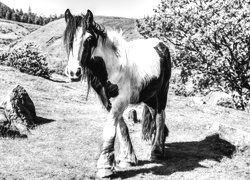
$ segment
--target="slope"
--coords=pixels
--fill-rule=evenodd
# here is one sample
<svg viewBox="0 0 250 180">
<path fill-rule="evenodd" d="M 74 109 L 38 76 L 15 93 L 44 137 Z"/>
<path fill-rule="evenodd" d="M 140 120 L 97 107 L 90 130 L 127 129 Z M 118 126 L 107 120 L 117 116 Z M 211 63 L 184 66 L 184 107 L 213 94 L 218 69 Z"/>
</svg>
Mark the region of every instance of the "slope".
<svg viewBox="0 0 250 180">
<path fill-rule="evenodd" d="M 19 41 L 15 46 L 20 46 L 26 42 L 35 42 L 44 52 L 48 54 L 48 61 L 50 68 L 54 69 L 58 72 L 63 72 L 63 68 L 66 64 L 66 53 L 63 44 L 63 33 L 66 26 L 64 19 L 60 19 L 52 22 L 42 27 L 26 36 Z M 131 39 L 141 38 L 140 34 L 137 32 L 134 19 L 123 18 L 117 17 L 111 17 L 99 16 L 94 18 L 95 20 L 109 29 L 115 29 L 119 30 L 122 29 L 127 40 L 133 40 Z"/>
<path fill-rule="evenodd" d="M 0 138 L 0 179 L 49 179 L 53 180 L 58 179 L 99 179 L 95 177 L 96 169 L 96 163 L 102 138 L 102 131 L 108 114 L 100 104 L 98 98 L 92 92 L 86 102 L 85 97 L 87 88 L 84 84 L 80 83 L 65 82 L 59 75 L 61 82 L 56 82 L 33 76 L 21 73 L 14 69 L 9 67 L 0 66 L 0 100 L 17 84 L 24 86 L 36 106 L 37 116 L 43 122 L 38 126 L 32 130 L 27 139 L 8 139 Z M 167 158 L 159 162 L 152 162 L 148 160 L 150 149 L 150 143 L 142 142 L 140 137 L 141 125 L 132 123 L 127 120 L 127 111 L 124 115 L 125 119 L 128 125 L 133 145 L 139 161 L 139 166 L 123 169 L 118 169 L 116 179 L 150 180 L 165 179 L 177 180 L 184 179 L 198 179 L 202 180 L 223 179 L 233 180 L 238 179 L 249 179 L 250 175 L 250 156 L 249 152 L 238 152 L 230 158 L 230 145 L 218 140 L 204 139 L 204 132 L 215 122 L 224 123 L 244 130 L 250 133 L 250 127 L 249 114 L 245 112 L 237 111 L 216 106 L 212 106 L 206 107 L 206 111 L 201 107 L 195 108 L 187 105 L 188 99 L 183 97 L 174 96 L 172 91 L 170 91 L 166 113 L 166 123 L 169 129 L 170 133 L 166 143 Z M 138 118 L 141 119 L 141 106 L 137 106 L 136 109 L 139 113 Z"/>
<path fill-rule="evenodd" d="M 24 23 L 13 21 L 2 19 L 0 19 L 0 48 L 9 47 L 7 46 L 22 38 L 34 31 L 40 28 L 40 26 L 38 25 L 36 25 Z"/>
</svg>

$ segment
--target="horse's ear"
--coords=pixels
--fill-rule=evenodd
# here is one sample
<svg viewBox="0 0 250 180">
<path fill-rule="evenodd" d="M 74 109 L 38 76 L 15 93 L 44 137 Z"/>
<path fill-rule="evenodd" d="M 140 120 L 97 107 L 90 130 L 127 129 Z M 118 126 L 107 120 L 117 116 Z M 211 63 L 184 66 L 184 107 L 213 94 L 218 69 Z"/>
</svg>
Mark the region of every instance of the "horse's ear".
<svg viewBox="0 0 250 180">
<path fill-rule="evenodd" d="M 87 28 L 93 25 L 93 20 L 94 22 L 93 17 L 93 13 L 89 10 L 87 10 L 86 19 Z"/>
<path fill-rule="evenodd" d="M 65 12 L 65 20 L 67 24 L 69 21 L 73 16 L 68 8 Z"/>
</svg>

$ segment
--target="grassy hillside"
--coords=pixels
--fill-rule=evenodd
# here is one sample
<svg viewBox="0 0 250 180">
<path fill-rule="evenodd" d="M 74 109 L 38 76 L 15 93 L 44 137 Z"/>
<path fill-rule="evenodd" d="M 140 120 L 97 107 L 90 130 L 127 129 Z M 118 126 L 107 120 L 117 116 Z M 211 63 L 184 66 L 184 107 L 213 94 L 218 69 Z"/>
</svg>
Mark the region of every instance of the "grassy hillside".
<svg viewBox="0 0 250 180">
<path fill-rule="evenodd" d="M 66 64 L 66 53 L 63 44 L 63 33 L 66 26 L 64 18 L 50 23 L 42 27 L 26 36 L 19 41 L 16 46 L 21 46 L 23 43 L 32 41 L 39 45 L 42 50 L 49 55 L 48 58 L 49 65 L 51 68 L 63 71 L 63 68 Z M 111 17 L 97 16 L 99 17 L 95 17 L 96 22 L 97 22 L 103 25 L 109 29 L 115 29 L 119 30 L 122 29 L 127 40 L 133 40 L 131 39 L 141 38 L 140 34 L 137 32 L 134 19 L 123 18 L 117 17 Z"/>
<path fill-rule="evenodd" d="M 24 37 L 34 31 L 40 28 L 40 26 L 36 25 L 29 24 L 13 21 L 2 19 L 0 19 L 0 48 L 3 48 L 7 46 Z"/>
<path fill-rule="evenodd" d="M 100 104 L 96 95 L 92 92 L 89 97 L 89 101 L 85 101 L 86 89 L 86 85 L 81 83 L 65 82 L 62 76 L 56 76 L 60 83 L 21 73 L 11 67 L 0 66 L 0 101 L 17 84 L 22 85 L 28 92 L 35 105 L 38 118 L 43 122 L 38 126 L 32 130 L 27 139 L 10 139 L 0 138 L 0 179 L 16 180 L 17 179 L 65 180 L 74 179 L 87 179 L 91 180 L 98 179 L 95 175 L 96 171 L 96 163 L 102 138 L 102 131 L 108 114 Z M 201 105 L 197 107 L 192 107 L 188 105 L 188 98 L 174 96 L 172 91 L 170 91 L 166 113 L 166 123 L 170 132 L 169 136 L 166 141 L 166 148 L 167 154 L 166 159 L 159 162 L 151 162 L 148 160 L 150 151 L 150 144 L 145 142 L 141 141 L 141 124 L 134 124 L 127 119 L 127 110 L 123 116 L 128 125 L 133 145 L 139 161 L 139 166 L 123 169 L 118 169 L 116 179 L 147 180 L 169 179 L 173 180 L 188 179 L 210 180 L 217 179 L 234 180 L 243 179 L 247 180 L 250 176 L 250 156 L 249 151 L 238 152 L 231 157 L 227 157 L 230 153 L 230 145 L 216 139 L 204 139 L 205 132 L 209 129 L 214 122 L 224 123 L 237 128 L 250 132 L 250 127 L 249 114 L 245 112 L 237 111 L 216 106 Z M 141 106 L 137 106 L 138 118 L 141 119 Z"/>
</svg>

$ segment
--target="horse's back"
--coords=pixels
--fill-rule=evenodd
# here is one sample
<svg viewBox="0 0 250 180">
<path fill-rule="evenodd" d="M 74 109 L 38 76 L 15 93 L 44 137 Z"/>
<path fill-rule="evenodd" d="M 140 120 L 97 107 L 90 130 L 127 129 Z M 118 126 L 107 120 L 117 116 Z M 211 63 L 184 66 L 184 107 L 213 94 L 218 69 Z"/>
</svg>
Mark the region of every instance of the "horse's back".
<svg viewBox="0 0 250 180">
<path fill-rule="evenodd" d="M 133 52 L 140 55 L 144 54 L 148 57 L 150 57 L 150 55 L 156 55 L 157 57 L 162 56 L 166 56 L 169 60 L 170 56 L 169 50 L 167 46 L 164 42 L 159 39 L 155 38 L 149 38 L 147 39 L 137 39 L 129 42 L 129 51 L 130 53 Z"/>
<path fill-rule="evenodd" d="M 131 46 L 137 47 L 141 47 L 141 48 L 145 47 L 148 48 L 152 48 L 156 46 L 161 42 L 162 42 L 162 41 L 156 38 L 149 38 L 147 39 L 137 39 L 129 42 Z"/>
<path fill-rule="evenodd" d="M 139 79 L 141 78 L 147 81 L 151 79 L 151 78 L 158 77 L 160 74 L 160 58 L 157 51 L 153 48 L 158 45 L 161 41 L 157 39 L 137 39 L 139 40 L 134 40 L 129 42 L 129 45 L 126 51 L 127 55 L 126 54 L 127 60 L 127 65 L 129 70 L 137 74 Z"/>
</svg>

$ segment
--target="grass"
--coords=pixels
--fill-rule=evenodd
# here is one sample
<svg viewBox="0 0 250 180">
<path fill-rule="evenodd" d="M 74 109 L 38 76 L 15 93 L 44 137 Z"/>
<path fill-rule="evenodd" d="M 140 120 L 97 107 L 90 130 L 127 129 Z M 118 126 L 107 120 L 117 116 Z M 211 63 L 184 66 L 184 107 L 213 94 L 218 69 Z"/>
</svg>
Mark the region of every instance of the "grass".
<svg viewBox="0 0 250 180">
<path fill-rule="evenodd" d="M 56 76 L 55 82 L 21 73 L 14 69 L 9 67 L 0 66 L 0 100 L 17 84 L 22 85 L 28 92 L 36 107 L 37 115 L 42 123 L 30 132 L 27 139 L 0 139 L 0 179 L 50 179 L 54 180 L 61 179 L 99 179 L 95 177 L 96 169 L 96 162 L 99 154 L 99 150 L 102 140 L 102 130 L 108 114 L 100 104 L 98 99 L 94 93 L 91 93 L 88 101 L 85 101 L 86 87 L 83 83 L 72 83 L 60 76 Z M 137 180 L 142 179 L 179 179 L 248 179 L 250 176 L 250 157 L 248 151 L 242 152 L 238 152 L 229 157 L 227 151 L 230 151 L 230 146 L 216 140 L 205 140 L 204 135 L 214 122 L 221 122 L 244 130 L 250 132 L 249 114 L 242 112 L 216 106 L 209 106 L 189 107 L 187 98 L 174 96 L 171 91 L 166 112 L 166 123 L 171 133 L 166 141 L 167 159 L 160 162 L 152 162 L 148 161 L 150 150 L 150 144 L 141 141 L 140 133 L 141 125 L 132 123 L 127 121 L 127 110 L 124 115 L 128 125 L 135 151 L 139 160 L 139 166 L 126 169 L 119 169 L 115 179 L 133 179 Z M 138 118 L 141 118 L 142 105 L 134 107 L 138 113 Z"/>
</svg>

